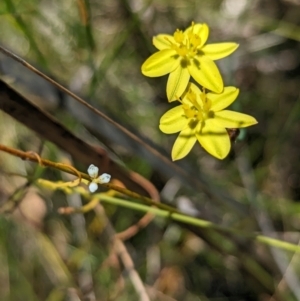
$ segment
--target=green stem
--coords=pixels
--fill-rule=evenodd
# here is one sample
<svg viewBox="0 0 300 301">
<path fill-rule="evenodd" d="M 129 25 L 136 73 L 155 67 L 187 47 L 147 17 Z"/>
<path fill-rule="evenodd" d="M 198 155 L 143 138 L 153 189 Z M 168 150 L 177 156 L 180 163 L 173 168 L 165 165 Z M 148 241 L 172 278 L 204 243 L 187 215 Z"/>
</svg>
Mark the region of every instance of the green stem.
<svg viewBox="0 0 300 301">
<path fill-rule="evenodd" d="M 269 246 L 275 247 L 289 251 L 300 253 L 300 246 L 273 238 L 257 234 L 251 234 L 231 228 L 227 227 L 220 226 L 208 221 L 193 217 L 182 214 L 178 212 L 169 212 L 169 211 L 153 207 L 149 207 L 145 205 L 136 203 L 129 201 L 111 197 L 101 193 L 102 194 L 98 194 L 102 202 L 105 202 L 125 207 L 131 209 L 143 212 L 149 212 L 157 216 L 172 219 L 170 220 L 181 222 L 192 225 L 202 228 L 206 228 L 216 230 L 224 233 L 228 233 L 240 236 L 251 239 Z M 94 196 L 97 197 L 97 195 Z"/>
</svg>

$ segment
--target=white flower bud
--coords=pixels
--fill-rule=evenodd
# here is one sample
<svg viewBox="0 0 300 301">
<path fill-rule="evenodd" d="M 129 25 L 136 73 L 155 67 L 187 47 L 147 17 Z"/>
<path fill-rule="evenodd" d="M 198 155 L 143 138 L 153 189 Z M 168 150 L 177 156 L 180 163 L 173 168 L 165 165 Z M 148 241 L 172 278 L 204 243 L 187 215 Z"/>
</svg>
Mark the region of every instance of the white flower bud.
<svg viewBox="0 0 300 301">
<path fill-rule="evenodd" d="M 111 175 L 107 174 L 108 173 L 103 173 L 98 179 L 101 184 L 104 184 L 109 182 L 111 178 Z"/>
<path fill-rule="evenodd" d="M 90 177 L 95 178 L 96 178 L 98 174 L 99 168 L 92 164 L 91 164 L 88 169 L 88 173 Z"/>
<path fill-rule="evenodd" d="M 98 189 L 98 185 L 96 183 L 92 182 L 91 182 L 89 186 L 90 193 L 91 191 L 92 193 L 96 191 Z"/>
</svg>

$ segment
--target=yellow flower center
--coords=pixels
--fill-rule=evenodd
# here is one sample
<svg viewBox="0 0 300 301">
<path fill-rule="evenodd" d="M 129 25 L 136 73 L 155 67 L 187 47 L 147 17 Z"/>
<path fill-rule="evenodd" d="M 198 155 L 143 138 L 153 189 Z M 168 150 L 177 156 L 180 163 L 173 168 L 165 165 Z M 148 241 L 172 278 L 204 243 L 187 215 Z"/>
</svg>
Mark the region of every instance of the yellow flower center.
<svg viewBox="0 0 300 301">
<path fill-rule="evenodd" d="M 177 51 L 178 54 L 183 57 L 189 59 L 193 58 L 197 53 L 198 48 L 201 43 L 201 39 L 199 35 L 195 33 L 194 32 L 194 22 L 192 22 L 192 26 L 191 30 L 187 33 L 182 33 L 184 32 L 178 29 L 176 30 L 173 36 L 176 43 L 171 43 L 173 42 L 169 41 L 171 44 L 171 48 Z"/>
<path fill-rule="evenodd" d="M 200 99 L 197 100 L 197 96 L 195 92 L 191 89 L 189 89 L 183 101 L 182 105 L 184 112 L 185 116 L 194 124 L 199 122 L 204 123 L 206 119 L 211 118 L 213 118 L 214 114 L 214 113 L 211 109 L 211 100 L 207 98 L 205 93 L 201 94 L 200 95 Z"/>
</svg>

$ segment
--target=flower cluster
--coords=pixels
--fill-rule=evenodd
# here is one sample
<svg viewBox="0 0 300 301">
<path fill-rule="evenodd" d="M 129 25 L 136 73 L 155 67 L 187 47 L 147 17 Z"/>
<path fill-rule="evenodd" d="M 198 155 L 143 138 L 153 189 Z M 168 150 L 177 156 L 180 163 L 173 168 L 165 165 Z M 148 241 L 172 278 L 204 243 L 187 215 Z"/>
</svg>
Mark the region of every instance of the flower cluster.
<svg viewBox="0 0 300 301">
<path fill-rule="evenodd" d="M 220 73 L 214 61 L 226 57 L 238 48 L 237 43 L 219 43 L 206 45 L 209 33 L 209 27 L 205 24 L 193 24 L 184 31 L 177 29 L 173 35 L 161 34 L 153 38 L 153 44 L 159 50 L 147 59 L 142 66 L 142 73 L 152 78 L 169 74 L 166 91 L 169 103 L 178 100 L 181 104 L 165 113 L 160 119 L 160 130 L 167 134 L 179 133 L 172 150 L 172 159 L 177 160 L 187 156 L 197 140 L 207 152 L 221 160 L 228 155 L 231 145 L 229 136 L 226 129 L 247 127 L 257 123 L 256 119 L 248 115 L 224 109 L 234 102 L 240 91 L 234 87 L 225 87 Z M 190 76 L 202 87 L 202 90 L 190 81 Z"/>
<path fill-rule="evenodd" d="M 92 193 L 96 191 L 98 188 L 98 184 L 104 184 L 109 182 L 111 178 L 111 175 L 104 173 L 102 174 L 98 177 L 99 168 L 92 164 L 91 164 L 88 169 L 88 173 L 92 180 L 89 185 L 89 189 Z"/>
</svg>

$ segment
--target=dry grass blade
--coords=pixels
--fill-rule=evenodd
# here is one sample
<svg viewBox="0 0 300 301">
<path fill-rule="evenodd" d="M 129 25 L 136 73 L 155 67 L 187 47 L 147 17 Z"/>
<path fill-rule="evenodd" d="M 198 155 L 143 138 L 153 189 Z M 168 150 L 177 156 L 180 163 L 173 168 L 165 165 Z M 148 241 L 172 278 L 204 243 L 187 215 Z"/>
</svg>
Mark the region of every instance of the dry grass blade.
<svg viewBox="0 0 300 301">
<path fill-rule="evenodd" d="M 84 164 L 88 165 L 92 163 L 96 164 L 100 169 L 110 173 L 113 177 L 118 179 L 125 184 L 128 189 L 132 190 L 144 195 L 151 195 L 150 190 L 155 190 L 154 186 L 148 181 L 141 176 L 137 176 L 133 173 L 127 172 L 110 159 L 109 158 L 103 149 L 93 147 L 77 137 L 52 116 L 32 103 L 4 82 L 0 80 L 0 109 L 8 114 L 34 131 L 39 135 L 55 144 L 72 155 L 76 159 Z"/>
</svg>

